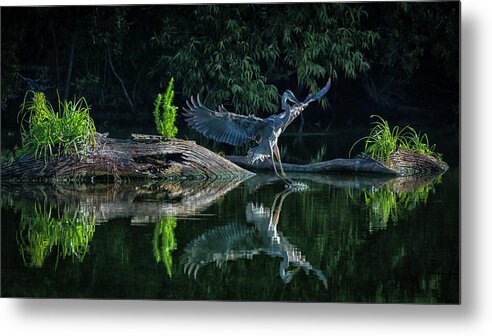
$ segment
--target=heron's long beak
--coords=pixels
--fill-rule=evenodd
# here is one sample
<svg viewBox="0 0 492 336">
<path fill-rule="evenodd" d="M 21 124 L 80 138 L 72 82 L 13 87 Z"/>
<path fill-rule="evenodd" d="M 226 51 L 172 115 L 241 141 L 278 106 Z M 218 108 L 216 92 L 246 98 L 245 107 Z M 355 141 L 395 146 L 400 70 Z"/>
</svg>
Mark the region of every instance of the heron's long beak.
<svg viewBox="0 0 492 336">
<path fill-rule="evenodd" d="M 314 95 L 310 94 L 304 101 L 303 104 L 308 104 L 316 100 L 318 100 L 328 92 L 331 86 L 331 78 L 329 78 L 325 86 L 318 92 Z"/>
</svg>

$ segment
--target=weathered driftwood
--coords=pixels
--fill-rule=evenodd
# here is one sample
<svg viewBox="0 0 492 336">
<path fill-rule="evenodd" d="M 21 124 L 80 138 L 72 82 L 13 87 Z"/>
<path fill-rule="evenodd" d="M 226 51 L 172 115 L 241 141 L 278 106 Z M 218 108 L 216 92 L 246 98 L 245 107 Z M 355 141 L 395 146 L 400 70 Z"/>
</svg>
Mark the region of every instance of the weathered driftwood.
<svg viewBox="0 0 492 336">
<path fill-rule="evenodd" d="M 390 159 L 389 168 L 397 172 L 400 176 L 433 174 L 446 171 L 449 167 L 446 163 L 435 158 L 419 154 L 408 150 L 399 149 L 390 155 Z"/>
<path fill-rule="evenodd" d="M 297 164 L 283 163 L 283 167 L 286 172 L 308 173 L 332 173 L 355 174 L 383 175 L 394 176 L 404 176 L 417 175 L 438 174 L 446 171 L 449 168 L 445 162 L 406 150 L 399 149 L 390 156 L 390 164 L 387 166 L 371 158 L 335 159 L 318 163 L 304 164 Z M 239 156 L 227 156 L 226 158 L 236 164 L 248 170 L 273 170 L 272 162 L 268 160 L 254 164 L 247 161 L 245 157 Z M 280 164 L 276 163 L 277 170 L 280 169 Z"/>
<path fill-rule="evenodd" d="M 134 140 L 120 140 L 107 137 L 101 134 L 97 134 L 97 145 L 84 156 L 80 157 L 71 156 L 50 157 L 47 161 L 27 155 L 16 160 L 10 165 L 2 165 L 1 181 L 22 180 L 52 180 L 110 178 L 120 179 L 135 178 L 148 178 L 171 179 L 183 178 L 194 179 L 208 179 L 247 176 L 252 174 L 209 150 L 198 145 L 194 141 L 174 140 L 156 136 L 134 135 Z"/>
</svg>

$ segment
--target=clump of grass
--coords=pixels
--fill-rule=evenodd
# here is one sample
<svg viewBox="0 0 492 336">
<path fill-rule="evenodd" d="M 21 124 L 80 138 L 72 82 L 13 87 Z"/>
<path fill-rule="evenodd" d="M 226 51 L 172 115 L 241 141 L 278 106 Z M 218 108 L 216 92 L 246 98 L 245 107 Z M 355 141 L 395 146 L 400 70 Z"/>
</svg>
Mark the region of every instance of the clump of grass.
<svg viewBox="0 0 492 336">
<path fill-rule="evenodd" d="M 167 138 L 173 138 L 177 135 L 178 130 L 175 124 L 177 112 L 177 106 L 172 105 L 174 96 L 173 83 L 174 85 L 174 78 L 171 78 L 164 95 L 159 93 L 156 98 L 154 104 L 154 110 L 153 112 L 158 133 L 163 136 Z"/>
<path fill-rule="evenodd" d="M 315 156 L 311 158 L 310 164 L 311 163 L 317 163 L 323 161 L 324 158 L 326 154 L 327 149 L 325 144 L 321 148 L 319 148 Z"/>
<path fill-rule="evenodd" d="M 177 247 L 174 231 L 176 227 L 177 223 L 175 217 L 161 218 L 156 224 L 154 231 L 153 242 L 153 252 L 157 263 L 163 262 L 166 268 L 167 273 L 170 278 L 172 277 L 172 253 Z"/>
<path fill-rule="evenodd" d="M 96 144 L 96 130 L 93 119 L 90 116 L 90 109 L 84 97 L 78 100 L 61 102 L 58 97 L 58 111 L 55 111 L 51 104 L 47 101 L 44 93 L 38 92 L 28 91 L 21 107 L 20 115 L 22 116 L 21 123 L 22 150 L 28 153 L 32 153 L 37 159 L 42 156 L 47 160 L 48 156 L 61 155 L 77 155 L 86 154 L 88 149 Z M 33 97 L 28 101 L 26 101 L 29 94 Z"/>
<path fill-rule="evenodd" d="M 402 148 L 414 151 L 420 154 L 432 157 L 436 157 L 437 159 L 442 160 L 442 154 L 435 151 L 436 146 L 435 144 L 431 145 L 429 143 L 428 137 L 425 133 L 422 135 L 411 127 L 408 127 L 408 131 L 406 135 L 407 140 L 406 144 L 402 144 Z"/>
<path fill-rule="evenodd" d="M 369 135 L 358 140 L 353 144 L 349 152 L 349 156 L 351 156 L 352 151 L 359 142 L 365 141 L 364 149 L 362 153 L 386 164 L 389 163 L 391 154 L 399 148 L 407 149 L 425 155 L 442 159 L 442 154 L 435 152 L 435 145 L 430 146 L 427 134 L 419 135 L 412 127 L 408 126 L 401 128 L 397 126 L 391 128 L 388 122 L 378 115 L 371 115 L 371 118 L 378 118 L 379 120 L 372 123 L 373 127 L 370 131 Z"/>
</svg>

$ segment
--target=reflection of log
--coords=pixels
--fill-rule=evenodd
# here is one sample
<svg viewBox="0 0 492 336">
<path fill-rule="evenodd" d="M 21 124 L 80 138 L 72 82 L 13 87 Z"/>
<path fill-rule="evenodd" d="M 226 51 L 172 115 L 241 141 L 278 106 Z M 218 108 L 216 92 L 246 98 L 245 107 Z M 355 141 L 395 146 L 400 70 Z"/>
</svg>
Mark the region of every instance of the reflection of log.
<svg viewBox="0 0 492 336">
<path fill-rule="evenodd" d="M 398 179 L 399 177 L 383 175 L 342 175 L 338 174 L 334 175 L 328 174 L 291 173 L 288 175 L 296 182 L 312 182 L 318 184 L 330 185 L 337 188 L 369 189 L 373 187 L 379 187 L 384 185 L 390 181 Z M 244 182 L 244 186 L 250 190 L 256 190 L 265 185 L 274 184 L 278 184 L 284 187 L 282 182 L 276 175 L 268 173 L 269 174 L 258 174 L 248 179 Z"/>
<path fill-rule="evenodd" d="M 46 185 L 14 184 L 2 185 L 2 196 L 6 199 L 11 196 L 15 201 L 15 207 L 33 207 L 33 203 L 46 201 L 58 204 L 58 206 L 67 207 L 79 206 L 95 214 L 97 223 L 105 222 L 111 219 L 118 218 L 131 217 L 132 224 L 143 223 L 151 223 L 165 216 L 187 216 L 194 215 L 210 206 L 217 199 L 233 189 L 242 182 L 242 179 L 219 179 L 221 180 L 188 181 L 133 183 L 82 185 L 73 184 L 61 185 Z"/>
<path fill-rule="evenodd" d="M 429 185 L 439 178 L 440 173 L 436 174 L 415 175 L 407 176 L 387 176 L 381 175 L 377 176 L 363 175 L 341 175 L 319 174 L 295 173 L 291 173 L 290 176 L 294 181 L 307 183 L 311 182 L 317 184 L 329 185 L 338 188 L 363 189 L 370 190 L 374 188 L 381 188 L 387 186 L 394 192 L 410 192 L 422 187 Z M 283 187 L 283 183 L 281 183 L 277 176 L 273 174 L 259 174 L 244 181 L 243 184 L 248 190 L 257 190 L 263 186 L 277 183 Z"/>
<path fill-rule="evenodd" d="M 72 179 L 105 177 L 124 178 L 165 178 L 169 179 L 178 178 L 201 179 L 250 175 L 252 174 L 209 150 L 191 141 L 165 139 L 161 137 L 152 137 L 134 136 L 140 140 L 143 138 L 146 142 L 141 142 L 133 140 L 120 140 L 109 138 L 97 133 L 97 144 L 95 148 L 90 150 L 86 157 L 52 157 L 46 162 L 42 159 L 37 160 L 30 156 L 25 156 L 16 160 L 10 165 L 2 165 L 1 177 L 3 181 L 14 180 Z"/>
<path fill-rule="evenodd" d="M 308 164 L 295 164 L 283 163 L 284 170 L 288 172 L 311 173 L 333 173 L 356 174 L 382 175 L 393 176 L 406 176 L 418 174 L 433 174 L 445 172 L 448 168 L 447 164 L 442 161 L 412 152 L 400 149 L 391 155 L 391 160 L 389 166 L 383 164 L 370 158 L 338 159 Z M 253 165 L 247 161 L 245 157 L 239 156 L 228 156 L 227 159 L 244 168 L 250 170 L 273 170 L 273 166 L 270 159 Z M 278 169 L 280 165 L 276 162 Z"/>
</svg>

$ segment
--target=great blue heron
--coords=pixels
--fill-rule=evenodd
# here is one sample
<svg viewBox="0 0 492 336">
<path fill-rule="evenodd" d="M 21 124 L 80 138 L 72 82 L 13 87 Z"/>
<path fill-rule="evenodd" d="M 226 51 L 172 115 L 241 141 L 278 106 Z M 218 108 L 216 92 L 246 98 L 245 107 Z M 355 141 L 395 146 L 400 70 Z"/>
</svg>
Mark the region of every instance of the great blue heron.
<svg viewBox="0 0 492 336">
<path fill-rule="evenodd" d="M 283 112 L 263 119 L 252 115 L 245 116 L 230 112 L 225 109 L 223 105 L 218 106 L 218 111 L 211 110 L 203 105 L 198 96 L 196 100 L 191 96 L 191 103 L 187 101 L 188 108 L 184 108 L 186 120 L 190 126 L 207 137 L 220 142 L 224 142 L 235 146 L 244 144 L 252 140 L 259 144 L 248 151 L 247 160 L 254 164 L 257 160 L 262 161 L 270 156 L 273 167 L 276 174 L 286 183 L 290 185 L 292 181 L 285 173 L 281 161 L 281 156 L 277 143 L 279 137 L 292 122 L 310 103 L 321 98 L 329 89 L 331 85 L 331 77 L 327 83 L 319 92 L 314 95 L 310 94 L 304 101 L 300 102 L 290 90 L 285 91 L 281 98 L 281 104 Z M 279 163 L 281 175 L 278 173 L 275 162 L 275 158 Z"/>
</svg>

